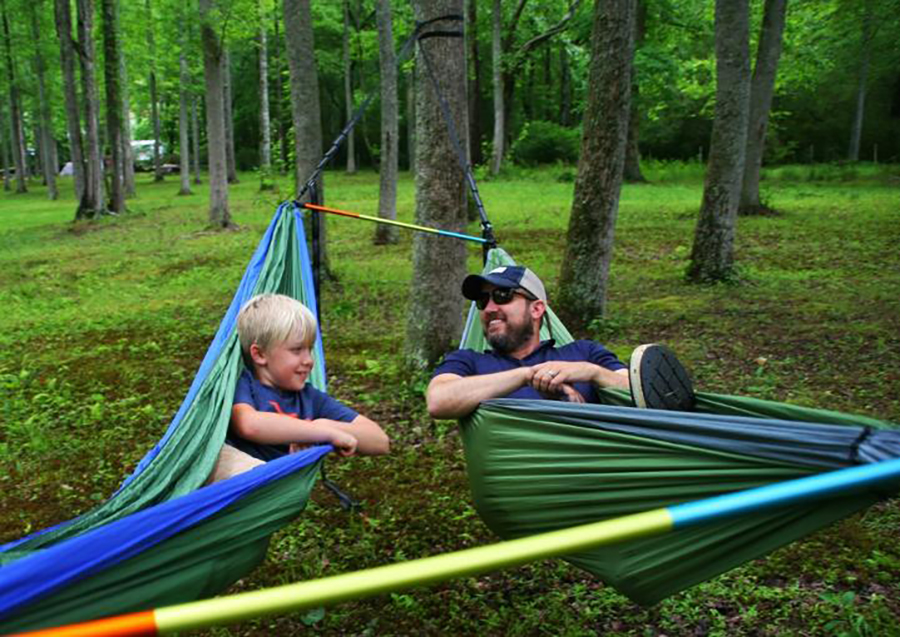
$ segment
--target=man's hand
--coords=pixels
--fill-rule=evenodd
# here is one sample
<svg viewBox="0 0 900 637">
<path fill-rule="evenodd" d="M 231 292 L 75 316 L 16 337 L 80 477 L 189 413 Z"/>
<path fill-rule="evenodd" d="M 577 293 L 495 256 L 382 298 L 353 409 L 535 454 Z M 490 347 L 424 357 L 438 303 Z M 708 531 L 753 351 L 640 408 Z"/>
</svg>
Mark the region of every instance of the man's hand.
<svg viewBox="0 0 900 637">
<path fill-rule="evenodd" d="M 532 387 L 538 391 L 552 394 L 559 393 L 563 384 L 572 384 L 576 382 L 591 382 L 600 387 L 615 387 L 625 389 L 629 386 L 627 370 L 613 371 L 589 362 L 548 361 L 533 366 L 534 374 L 532 378 Z"/>
</svg>

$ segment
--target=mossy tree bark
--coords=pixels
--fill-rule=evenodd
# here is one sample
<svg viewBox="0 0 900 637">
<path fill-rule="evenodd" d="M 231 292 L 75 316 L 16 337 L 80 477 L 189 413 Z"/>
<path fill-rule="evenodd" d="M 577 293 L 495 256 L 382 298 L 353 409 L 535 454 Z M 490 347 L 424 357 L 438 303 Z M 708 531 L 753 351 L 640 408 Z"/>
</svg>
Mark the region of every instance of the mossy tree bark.
<svg viewBox="0 0 900 637">
<path fill-rule="evenodd" d="M 120 45 L 118 37 L 118 0 L 102 0 L 104 64 L 107 128 L 108 141 L 111 153 L 111 173 L 109 209 L 117 214 L 125 211 L 125 201 L 122 150 L 122 104 L 119 89 L 119 49 Z"/>
<path fill-rule="evenodd" d="M 581 149 L 558 298 L 558 312 L 568 323 L 577 328 L 604 314 L 606 308 L 608 280 L 623 173 L 632 88 L 631 76 L 634 41 L 635 0 L 611 0 L 595 3 L 588 95 Z"/>
<path fill-rule="evenodd" d="M 451 37 L 434 37 L 420 41 L 419 48 L 416 114 L 416 223 L 463 233 L 466 222 L 466 202 L 464 177 L 445 121 L 442 115 L 436 92 L 427 74 L 426 57 L 448 106 L 463 150 L 467 136 L 466 68 L 464 39 Z M 447 351 L 457 346 L 462 327 L 462 305 L 459 287 L 466 272 L 466 246 L 461 242 L 430 234 L 416 233 L 413 239 L 413 278 L 411 283 L 406 345 L 406 359 L 415 368 L 429 368 Z M 462 15 L 462 0 L 417 0 L 414 4 L 415 17 L 420 22 L 444 15 Z M 447 29 L 446 25 L 436 23 L 435 30 Z"/>
<path fill-rule="evenodd" d="M 13 58 L 9 20 L 5 1 L 0 1 L 0 12 L 2 12 L 2 21 L 4 41 L 5 57 L 9 90 L 8 96 L 10 109 L 12 149 L 16 175 L 16 193 L 27 193 L 25 156 L 21 149 L 24 147 L 21 108 L 16 70 Z"/>
<path fill-rule="evenodd" d="M 750 74 L 749 51 L 749 0 L 717 0 L 715 14 L 715 37 L 717 84 L 716 89 L 716 106 L 702 203 L 686 277 L 693 282 L 709 282 L 726 281 L 734 278 L 734 238 L 746 147 L 749 113 Z"/>
<path fill-rule="evenodd" d="M 69 0 L 55 0 L 54 4 L 55 12 L 55 22 L 57 34 L 60 44 L 60 50 L 64 103 L 70 152 L 70 156 L 73 166 L 74 187 L 76 200 L 80 202 L 84 194 L 85 186 L 85 169 L 81 128 L 76 84 L 75 65 L 75 51 L 72 33 L 71 8 Z"/>
<path fill-rule="evenodd" d="M 92 218 L 105 212 L 105 201 L 102 162 L 102 152 L 99 135 L 99 102 L 97 94 L 95 71 L 95 50 L 93 36 L 94 5 L 92 0 L 77 0 L 78 45 L 76 49 L 79 55 L 82 86 L 82 96 L 85 114 L 85 190 L 76 214 L 76 219 Z"/>
</svg>

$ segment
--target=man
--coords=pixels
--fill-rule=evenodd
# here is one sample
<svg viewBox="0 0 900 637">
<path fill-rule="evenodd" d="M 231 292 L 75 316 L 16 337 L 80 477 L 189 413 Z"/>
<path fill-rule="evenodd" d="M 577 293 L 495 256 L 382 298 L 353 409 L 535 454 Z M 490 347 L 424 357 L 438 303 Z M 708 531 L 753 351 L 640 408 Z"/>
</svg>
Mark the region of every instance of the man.
<svg viewBox="0 0 900 637">
<path fill-rule="evenodd" d="M 572 402 L 601 402 L 597 388 L 611 387 L 631 390 L 636 406 L 688 410 L 693 406 L 693 394 L 688 375 L 669 349 L 658 345 L 646 345 L 637 349 L 632 357 L 631 370 L 611 352 L 596 342 L 581 340 L 557 348 L 553 340 L 540 341 L 539 332 L 546 309 L 547 296 L 543 284 L 531 270 L 521 266 L 502 266 L 485 275 L 470 275 L 463 281 L 462 292 L 465 297 L 476 302 L 485 336 L 492 349 L 481 353 L 468 350 L 458 350 L 448 355 L 435 371 L 426 393 L 429 413 L 435 418 L 452 419 L 463 417 L 475 410 L 482 401 L 499 397 L 566 400 Z"/>
</svg>

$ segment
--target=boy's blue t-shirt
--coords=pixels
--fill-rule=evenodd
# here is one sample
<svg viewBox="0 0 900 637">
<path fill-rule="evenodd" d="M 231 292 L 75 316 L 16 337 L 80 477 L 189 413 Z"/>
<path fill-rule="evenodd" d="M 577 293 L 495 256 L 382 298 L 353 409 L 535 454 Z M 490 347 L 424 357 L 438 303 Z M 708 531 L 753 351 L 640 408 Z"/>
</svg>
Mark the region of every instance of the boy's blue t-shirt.
<svg viewBox="0 0 900 637">
<path fill-rule="evenodd" d="M 447 355 L 435 370 L 433 377 L 442 374 L 449 373 L 464 377 L 501 372 L 519 367 L 530 366 L 549 361 L 589 362 L 613 371 L 628 368 L 615 355 L 598 343 L 588 340 L 578 340 L 557 348 L 553 340 L 542 341 L 538 348 L 528 356 L 521 360 L 489 350 L 479 353 L 472 350 L 458 350 Z M 600 399 L 595 385 L 590 382 L 577 382 L 572 385 L 589 403 L 599 403 Z M 534 399 L 546 399 L 540 393 L 530 386 L 525 386 L 505 396 L 509 398 Z"/>
<path fill-rule="evenodd" d="M 359 415 L 355 411 L 307 383 L 301 391 L 287 391 L 264 385 L 249 371 L 245 369 L 238 380 L 233 401 L 234 404 L 248 404 L 258 411 L 277 413 L 304 420 L 323 418 L 345 422 L 351 422 Z M 240 437 L 230 431 L 225 442 L 256 458 L 267 461 L 280 457 L 288 453 L 289 445 L 276 445 L 256 443 Z"/>
</svg>

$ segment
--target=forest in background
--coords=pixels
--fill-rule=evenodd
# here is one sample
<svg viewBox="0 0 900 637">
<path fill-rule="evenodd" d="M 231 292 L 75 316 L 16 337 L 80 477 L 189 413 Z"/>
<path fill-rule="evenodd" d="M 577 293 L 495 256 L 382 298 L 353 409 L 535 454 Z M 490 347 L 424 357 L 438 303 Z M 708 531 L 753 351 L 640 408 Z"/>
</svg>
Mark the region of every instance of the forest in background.
<svg viewBox="0 0 900 637">
<path fill-rule="evenodd" d="M 896 0 L 796 0 L 789 3 L 765 152 L 766 164 L 855 160 L 896 161 L 900 153 L 899 9 Z M 590 57 L 591 3 L 565 0 L 503 2 L 501 31 L 507 158 L 519 164 L 577 160 Z M 634 107 L 641 154 L 651 159 L 703 159 L 708 152 L 715 102 L 714 5 L 709 0 L 645 0 L 639 7 L 634 66 Z M 149 0 L 118 4 L 117 31 L 122 60 L 118 75 L 132 140 L 159 140 L 162 164 L 179 164 L 180 92 L 185 91 L 201 162 L 207 161 L 200 9 L 193 0 Z M 6 175 L 13 174 L 13 119 L 21 126 L 21 142 L 31 171 L 38 173 L 43 160 L 60 167 L 72 157 L 63 105 L 64 81 L 52 0 L 3 0 L 3 63 L 0 72 L 0 92 L 8 97 L 0 106 L 0 138 Z M 268 103 L 273 165 L 286 172 L 294 163 L 289 81 L 282 8 L 269 0 L 236 0 L 216 3 L 224 16 L 222 33 L 229 60 L 226 86 L 236 169 L 248 170 L 260 167 L 260 72 L 261 34 L 266 36 Z M 380 153 L 378 38 L 374 2 L 365 0 L 311 3 L 323 139 L 338 135 L 352 109 L 371 93 L 376 101 L 356 127 L 354 143 L 342 148 L 336 162 L 345 167 L 352 147 L 351 172 L 358 166 L 377 167 Z M 492 5 L 486 1 L 466 0 L 466 14 L 470 152 L 474 166 L 489 162 L 493 142 L 494 108 L 492 100 Z M 400 164 L 409 166 L 412 61 L 405 64 L 399 78 Z M 104 95 L 107 78 L 101 35 L 103 18 L 89 0 L 78 1 L 94 12 L 96 95 Z M 415 22 L 408 2 L 393 2 L 394 38 L 398 46 L 409 36 Z M 853 123 L 859 103 L 864 113 L 856 157 L 850 149 Z M 755 49 L 764 3 L 752 3 L 751 48 Z M 40 142 L 45 134 L 54 148 L 46 161 Z M 100 141 L 110 155 L 107 127 L 99 126 Z M 107 106 L 98 98 L 99 122 L 105 121 Z"/>
</svg>

